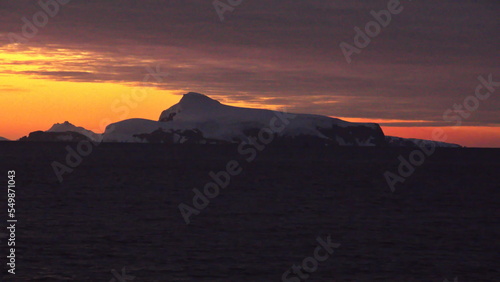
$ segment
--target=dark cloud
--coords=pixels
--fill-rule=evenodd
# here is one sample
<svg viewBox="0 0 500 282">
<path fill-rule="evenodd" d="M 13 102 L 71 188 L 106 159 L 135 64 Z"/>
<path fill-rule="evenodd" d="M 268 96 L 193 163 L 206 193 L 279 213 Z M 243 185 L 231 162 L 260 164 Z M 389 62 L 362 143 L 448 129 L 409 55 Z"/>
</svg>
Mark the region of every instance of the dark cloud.
<svg viewBox="0 0 500 282">
<path fill-rule="evenodd" d="M 112 0 L 108 1 L 73 0 L 62 8 L 24 47 L 64 48 L 93 54 L 91 60 L 54 62 L 68 71 L 38 70 L 31 74 L 76 81 L 117 81 L 140 82 L 144 75 L 144 67 L 160 65 L 170 75 L 159 87 L 171 90 L 197 91 L 228 101 L 262 102 L 262 98 L 273 105 L 287 105 L 290 110 L 335 116 L 442 121 L 442 112 L 474 93 L 478 76 L 491 74 L 500 81 L 499 22 L 500 2 L 483 0 L 401 1 L 404 10 L 399 15 L 393 15 L 391 23 L 359 54 L 354 54 L 352 64 L 347 63 L 339 47 L 342 41 L 353 44 L 355 26 L 362 27 L 373 19 L 369 11 L 385 9 L 389 1 L 329 1 L 323 0 L 301 1 L 280 1 L 244 0 L 234 11 L 225 13 L 225 22 L 220 21 L 211 1 Z M 6 45 L 9 32 L 21 33 L 21 16 L 31 19 L 40 8 L 35 1 L 0 1 L 0 37 Z M 500 100 L 493 95 L 487 102 L 482 104 L 469 122 L 478 124 L 499 123 Z"/>
</svg>

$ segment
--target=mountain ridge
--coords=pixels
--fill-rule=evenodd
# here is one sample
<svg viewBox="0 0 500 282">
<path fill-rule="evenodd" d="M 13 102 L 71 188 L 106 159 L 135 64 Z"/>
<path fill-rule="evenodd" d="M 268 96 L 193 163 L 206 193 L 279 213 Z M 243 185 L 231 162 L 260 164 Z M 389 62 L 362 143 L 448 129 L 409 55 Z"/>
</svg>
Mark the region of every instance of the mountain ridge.
<svg viewBox="0 0 500 282">
<path fill-rule="evenodd" d="M 251 142 L 257 138 L 266 140 L 271 139 L 274 145 L 287 144 L 293 144 L 303 146 L 364 146 L 415 147 L 423 144 L 427 146 L 431 144 L 440 147 L 462 147 L 459 145 L 419 139 L 385 136 L 380 126 L 376 123 L 359 123 L 349 122 L 336 118 L 314 114 L 288 113 L 263 109 L 237 107 L 223 104 L 203 94 L 195 92 L 190 92 L 183 95 L 178 103 L 161 112 L 158 121 L 138 118 L 122 120 L 108 125 L 104 133 L 97 134 L 82 127 L 78 127 L 68 122 L 54 124 L 49 130 L 34 132 L 27 137 L 23 137 L 22 141 L 63 141 L 76 142 L 87 138 L 92 141 L 137 143 L 196 144 L 230 144 L 246 142 Z M 72 131 L 79 134 L 66 134 Z"/>
</svg>

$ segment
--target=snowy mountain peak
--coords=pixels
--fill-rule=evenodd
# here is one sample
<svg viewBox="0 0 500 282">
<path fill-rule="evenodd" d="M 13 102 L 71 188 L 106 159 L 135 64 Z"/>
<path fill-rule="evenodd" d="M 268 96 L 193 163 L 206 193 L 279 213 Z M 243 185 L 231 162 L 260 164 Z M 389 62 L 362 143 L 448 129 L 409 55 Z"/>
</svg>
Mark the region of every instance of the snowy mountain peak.
<svg viewBox="0 0 500 282">
<path fill-rule="evenodd" d="M 175 105 L 164 111 L 160 116 L 159 121 L 163 122 L 167 122 L 175 120 L 178 120 L 178 114 L 186 110 L 190 112 L 189 116 L 194 117 L 198 115 L 210 116 L 211 114 L 216 112 L 222 105 L 220 102 L 210 98 L 208 96 L 198 93 L 192 92 L 183 95 L 182 99 Z"/>
<path fill-rule="evenodd" d="M 45 132 L 75 132 L 83 135 L 91 139 L 92 140 L 98 140 L 99 136 L 100 135 L 93 132 L 82 127 L 78 127 L 74 125 L 67 121 L 63 122 L 65 123 L 57 123 L 55 124 L 49 129 Z"/>
<path fill-rule="evenodd" d="M 212 99 L 207 96 L 206 95 L 194 92 L 190 92 L 188 93 L 183 95 L 183 97 L 180 101 L 179 104 L 186 106 L 202 106 L 204 105 L 208 107 L 211 106 L 220 104 L 221 103 L 216 100 Z"/>
<path fill-rule="evenodd" d="M 78 128 L 69 122 L 67 121 L 63 122 L 65 123 L 57 123 L 52 126 L 49 130 L 46 131 L 51 132 L 69 131 L 67 130 L 70 129 Z"/>
</svg>

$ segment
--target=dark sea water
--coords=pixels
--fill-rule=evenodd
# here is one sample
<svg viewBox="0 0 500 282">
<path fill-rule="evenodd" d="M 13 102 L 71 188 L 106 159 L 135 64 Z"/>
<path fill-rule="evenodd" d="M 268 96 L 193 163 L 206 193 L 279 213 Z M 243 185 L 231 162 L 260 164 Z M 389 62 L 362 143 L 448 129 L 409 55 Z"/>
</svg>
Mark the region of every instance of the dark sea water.
<svg viewBox="0 0 500 282">
<path fill-rule="evenodd" d="M 5 227 L 7 216 L 7 170 L 16 170 L 16 275 L 7 274 L 6 257 L 8 253 L 6 238 L 1 239 L 2 281 L 282 281 L 283 273 L 314 254 L 318 237 L 341 245 L 304 280 L 292 274 L 288 281 L 436 281 L 500 281 L 500 149 L 441 149 L 432 155 L 392 193 L 384 177 L 385 170 L 397 171 L 398 155 L 408 156 L 412 150 L 388 148 L 336 148 L 324 149 L 300 148 L 266 148 L 250 163 L 234 147 L 210 146 L 165 146 L 133 144 L 105 144 L 95 148 L 72 173 L 63 175 L 64 181 L 59 183 L 50 165 L 54 161 L 65 162 L 65 144 L 0 142 L 0 175 L 4 175 L 1 196 L 1 226 Z M 230 159 L 239 161 L 242 171 L 197 215 L 191 216 L 191 223 L 186 225 L 178 207 L 181 202 L 192 205 L 193 188 L 201 188 L 211 180 L 209 172 L 223 170 Z M 129 279 L 120 278 L 123 268 Z"/>
</svg>

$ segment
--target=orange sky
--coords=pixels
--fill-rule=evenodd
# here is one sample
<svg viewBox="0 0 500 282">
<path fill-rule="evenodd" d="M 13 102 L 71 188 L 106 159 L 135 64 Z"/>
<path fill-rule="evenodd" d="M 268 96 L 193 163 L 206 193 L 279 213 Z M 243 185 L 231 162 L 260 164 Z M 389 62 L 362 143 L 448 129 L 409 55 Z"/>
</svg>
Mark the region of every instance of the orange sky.
<svg viewBox="0 0 500 282">
<path fill-rule="evenodd" d="M 444 142 L 459 144 L 468 147 L 500 147 L 499 141 L 500 131 L 500 127 L 465 126 L 461 126 L 459 127 L 441 127 L 447 137 Z M 386 135 L 410 138 L 426 139 L 433 140 L 432 133 L 436 127 L 398 127 L 382 126 L 383 130 Z"/>
<path fill-rule="evenodd" d="M 46 130 L 56 123 L 67 121 L 99 133 L 103 131 L 105 124 L 131 118 L 143 118 L 157 120 L 161 112 L 179 101 L 179 95 L 188 92 L 184 89 L 172 90 L 159 89 L 153 81 L 143 85 L 141 82 L 119 81 L 99 82 L 79 81 L 63 76 L 67 73 L 87 71 L 92 72 L 92 68 L 85 69 L 81 62 L 90 61 L 98 55 L 94 53 L 59 49 L 52 52 L 32 48 L 22 52 L 4 49 L 0 56 L 0 104 L 4 106 L 0 114 L 0 136 L 14 140 L 37 130 Z M 464 126 L 456 128 L 444 127 L 448 137 L 447 142 L 473 147 L 500 147 L 500 127 L 476 126 Z M 338 117 L 346 120 L 356 122 L 380 122 L 386 135 L 411 138 L 432 139 L 431 131 L 434 127 L 429 126 L 429 121 L 421 120 L 396 120 L 382 119 L 376 120 L 359 117 Z M 223 98 L 223 103 L 237 106 L 276 109 L 290 105 L 271 103 L 265 97 L 250 102 L 245 102 Z M 147 93 L 145 100 L 134 100 L 133 92 L 139 89 Z M 56 78 L 38 75 L 42 71 L 63 74 Z M 389 126 L 393 123 L 406 123 L 422 123 L 422 126 Z M 63 68 L 56 62 L 65 62 Z M 141 80 L 141 74 L 138 74 L 137 81 Z M 144 70 L 143 76 L 148 73 Z"/>
<path fill-rule="evenodd" d="M 179 98 L 164 90 L 159 90 L 152 87 L 147 87 L 109 83 L 68 82 L 43 79 L 37 79 L 20 76 L 8 75 L 0 75 L 0 84 L 12 86 L 12 91 L 2 91 L 0 98 L 0 105 L 10 105 L 0 112 L 0 120 L 4 121 L 0 126 L 0 136 L 11 139 L 16 139 L 36 130 L 46 130 L 54 124 L 69 121 L 75 125 L 82 126 L 93 131 L 102 132 L 101 121 L 115 122 L 123 119 L 136 118 L 158 119 L 161 111 L 176 103 Z M 135 101 L 132 96 L 134 89 L 144 89 L 147 93 L 146 99 L 142 101 Z M 114 111 L 120 107 L 129 109 L 129 111 Z"/>
</svg>

